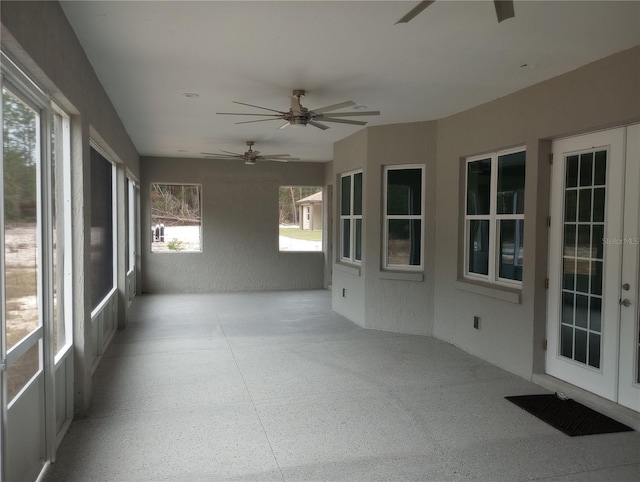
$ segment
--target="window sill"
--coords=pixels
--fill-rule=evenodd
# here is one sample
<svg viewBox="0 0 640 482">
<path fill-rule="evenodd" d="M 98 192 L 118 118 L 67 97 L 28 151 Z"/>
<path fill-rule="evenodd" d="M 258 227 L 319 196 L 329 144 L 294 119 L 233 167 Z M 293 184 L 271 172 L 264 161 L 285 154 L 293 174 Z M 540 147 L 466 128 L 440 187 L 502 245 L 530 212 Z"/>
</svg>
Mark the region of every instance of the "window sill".
<svg viewBox="0 0 640 482">
<path fill-rule="evenodd" d="M 504 301 L 516 304 L 521 304 L 521 290 L 506 287 L 498 286 L 489 283 L 465 279 L 457 279 L 456 284 L 458 289 L 464 291 L 477 294 Z"/>
<path fill-rule="evenodd" d="M 415 272 L 393 271 L 379 271 L 379 279 L 392 280 L 405 281 L 424 282 L 424 272 Z"/>
<path fill-rule="evenodd" d="M 336 270 L 344 272 L 359 277 L 361 274 L 361 267 L 357 265 L 347 264 L 346 264 L 342 262 L 336 262 L 338 263 L 334 263 L 334 267 Z"/>
</svg>

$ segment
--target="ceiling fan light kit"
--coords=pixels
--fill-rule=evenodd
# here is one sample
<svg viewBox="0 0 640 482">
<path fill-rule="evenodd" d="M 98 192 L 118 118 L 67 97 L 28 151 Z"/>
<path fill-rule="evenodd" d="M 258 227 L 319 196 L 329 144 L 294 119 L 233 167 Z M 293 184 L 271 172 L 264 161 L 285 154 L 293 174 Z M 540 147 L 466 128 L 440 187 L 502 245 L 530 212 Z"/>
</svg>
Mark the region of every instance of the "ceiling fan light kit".
<svg viewBox="0 0 640 482">
<path fill-rule="evenodd" d="M 223 115 L 248 115 L 268 118 L 236 122 L 236 124 L 243 124 L 273 120 L 285 120 L 284 124 L 280 126 L 280 130 L 289 126 L 303 127 L 307 125 L 311 125 L 322 130 L 330 128 L 323 123 L 339 123 L 364 126 L 368 123 L 364 121 L 345 119 L 342 117 L 380 115 L 379 111 L 334 112 L 332 112 L 349 107 L 356 106 L 356 102 L 348 101 L 311 110 L 301 105 L 300 98 L 305 95 L 305 91 L 301 89 L 294 89 L 290 98 L 290 109 L 287 111 L 279 111 L 274 109 L 258 106 L 237 101 L 233 101 L 234 103 L 273 112 L 273 114 L 257 113 L 241 113 L 219 112 L 216 114 Z"/>
<path fill-rule="evenodd" d="M 298 160 L 300 158 L 292 157 L 288 154 L 280 154 L 260 155 L 260 151 L 253 150 L 254 141 L 246 141 L 246 145 L 250 148 L 243 154 L 220 150 L 222 154 L 203 152 L 201 154 L 206 157 L 218 160 L 241 160 L 248 165 L 255 165 L 257 161 L 287 162 L 290 160 Z"/>
</svg>

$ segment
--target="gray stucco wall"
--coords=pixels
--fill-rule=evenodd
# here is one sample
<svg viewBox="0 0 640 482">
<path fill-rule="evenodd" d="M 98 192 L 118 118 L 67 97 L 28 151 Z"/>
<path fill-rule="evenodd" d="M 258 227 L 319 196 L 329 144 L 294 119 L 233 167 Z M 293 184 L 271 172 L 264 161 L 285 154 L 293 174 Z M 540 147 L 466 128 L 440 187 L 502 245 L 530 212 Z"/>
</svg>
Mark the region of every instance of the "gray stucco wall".
<svg viewBox="0 0 640 482">
<path fill-rule="evenodd" d="M 278 241 L 278 187 L 287 185 L 324 186 L 324 163 L 259 163 L 250 167 L 241 162 L 191 159 L 143 158 L 141 188 L 142 260 L 142 288 L 144 292 L 212 292 L 246 290 L 321 289 L 324 285 L 324 252 L 280 252 Z M 150 184 L 155 182 L 166 183 L 193 183 L 202 185 L 202 253 L 150 253 Z"/>
<path fill-rule="evenodd" d="M 542 371 L 543 344 L 546 320 L 546 293 L 544 282 L 547 275 L 547 217 L 549 213 L 550 166 L 548 156 L 551 139 L 636 122 L 640 119 L 640 48 L 635 48 L 601 60 L 559 77 L 438 122 L 436 209 L 438 214 L 435 256 L 435 299 L 434 336 L 452 343 L 471 353 L 522 376 L 529 377 L 533 371 Z M 463 229 L 462 216 L 461 159 L 475 154 L 525 144 L 527 151 L 525 206 L 525 242 L 524 276 L 519 304 L 495 298 L 506 290 L 486 290 L 480 294 L 467 291 L 473 284 L 460 281 L 463 255 L 461 233 Z M 473 329 L 473 315 L 481 316 L 481 330 Z"/>
<path fill-rule="evenodd" d="M 337 262 L 333 268 L 333 308 L 363 326 L 391 331 L 430 334 L 528 379 L 533 372 L 543 371 L 546 312 L 547 218 L 549 214 L 550 148 L 552 139 L 637 122 L 640 118 L 640 46 L 475 108 L 438 121 L 367 128 L 337 143 L 334 150 L 333 176 L 358 168 L 364 168 L 365 194 L 363 265 L 360 269 L 344 268 Z M 462 200 L 464 193 L 462 164 L 465 157 L 522 145 L 527 149 L 525 214 L 525 245 L 524 278 L 521 290 L 506 289 L 462 280 L 463 241 L 460 234 L 463 230 Z M 380 269 L 382 230 L 381 222 L 382 164 L 425 163 L 427 167 L 426 224 L 424 281 L 390 280 Z M 473 329 L 473 315 L 481 317 L 480 330 Z M 341 298 L 342 288 L 356 297 Z"/>
</svg>

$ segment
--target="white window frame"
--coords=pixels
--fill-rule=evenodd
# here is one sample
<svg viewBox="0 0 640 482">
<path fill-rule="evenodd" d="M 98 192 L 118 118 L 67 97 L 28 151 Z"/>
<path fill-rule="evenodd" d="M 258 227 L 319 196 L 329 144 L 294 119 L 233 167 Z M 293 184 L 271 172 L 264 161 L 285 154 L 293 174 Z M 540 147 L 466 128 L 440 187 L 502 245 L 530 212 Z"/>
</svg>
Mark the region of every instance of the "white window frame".
<svg viewBox="0 0 640 482">
<path fill-rule="evenodd" d="M 383 270 L 402 271 L 423 271 L 424 267 L 424 259 L 425 255 L 424 248 L 425 212 L 425 164 L 404 164 L 402 165 L 389 165 L 384 167 L 383 174 L 383 203 L 382 207 L 383 219 L 382 262 Z M 388 173 L 395 170 L 421 170 L 421 195 L 420 214 L 402 215 L 389 215 L 387 212 L 388 188 Z M 388 228 L 390 220 L 420 220 L 420 265 L 394 264 L 388 264 L 388 242 L 389 232 Z"/>
<path fill-rule="evenodd" d="M 522 281 L 499 277 L 499 247 L 498 230 L 499 222 L 505 220 L 520 220 L 524 223 L 525 213 L 513 214 L 497 214 L 498 159 L 502 156 L 521 152 L 525 153 L 525 167 L 526 165 L 526 146 L 518 147 L 466 158 L 464 165 L 465 169 L 464 173 L 465 179 L 464 187 L 465 193 L 463 209 L 464 213 L 464 278 L 472 280 L 483 281 L 502 286 L 521 288 Z M 468 164 L 483 160 L 491 160 L 490 187 L 490 205 L 489 214 L 471 215 L 467 214 L 468 192 Z M 469 271 L 469 228 L 471 220 L 488 220 L 489 224 L 488 274 L 485 275 Z"/>
<path fill-rule="evenodd" d="M 54 364 L 58 364 L 72 347 L 73 343 L 73 327 L 72 323 L 73 315 L 72 311 L 73 301 L 72 279 L 73 265 L 73 253 L 72 249 L 73 243 L 72 229 L 71 188 L 71 149 L 70 116 L 56 103 L 52 102 L 51 107 L 53 114 L 60 117 L 60 124 L 61 132 L 54 132 L 60 145 L 60 152 L 63 159 L 55 159 L 56 163 L 62 163 L 62 166 L 56 168 L 58 172 L 62 171 L 62 180 L 56 179 L 56 183 L 63 182 L 62 199 L 56 198 L 56 203 L 62 203 L 64 246 L 56 246 L 57 250 L 63 249 L 62 257 L 64 262 L 56 268 L 62 271 L 58 281 L 62 281 L 62 286 L 56 286 L 59 297 L 58 302 L 62 307 L 57 316 L 63 316 L 63 322 L 65 329 L 65 343 L 58 347 L 58 351 L 55 353 Z"/>
<path fill-rule="evenodd" d="M 363 169 L 346 172 L 340 175 L 340 195 L 338 205 L 338 211 L 340 220 L 339 233 L 340 238 L 339 247 L 339 258 L 341 262 L 356 264 L 361 266 L 362 260 L 362 250 L 363 226 L 362 222 L 363 214 L 354 214 L 355 188 L 355 176 L 359 173 L 362 177 L 362 183 L 361 196 L 364 197 L 364 178 Z M 342 183 L 343 179 L 348 177 L 351 179 L 350 186 L 350 205 L 349 214 L 342 215 Z M 357 220 L 361 221 L 361 245 L 360 247 L 361 259 L 356 259 L 356 239 L 355 232 Z M 349 257 L 343 256 L 344 250 L 344 222 L 349 221 Z M 362 198 L 360 201 L 362 208 L 364 212 L 364 203 Z"/>
</svg>

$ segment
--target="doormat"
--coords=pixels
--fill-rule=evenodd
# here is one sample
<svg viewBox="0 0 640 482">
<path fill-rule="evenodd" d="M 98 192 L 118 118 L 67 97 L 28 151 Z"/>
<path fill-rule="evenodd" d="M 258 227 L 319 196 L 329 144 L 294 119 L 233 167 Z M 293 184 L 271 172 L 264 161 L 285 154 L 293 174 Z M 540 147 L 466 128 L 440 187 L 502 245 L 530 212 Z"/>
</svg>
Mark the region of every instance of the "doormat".
<svg viewBox="0 0 640 482">
<path fill-rule="evenodd" d="M 571 399 L 563 399 L 554 394 L 546 394 L 542 395 L 507 396 L 506 399 L 557 429 L 570 436 L 578 436 L 620 432 L 633 431 L 633 429 L 623 424 L 589 408 Z"/>
</svg>

